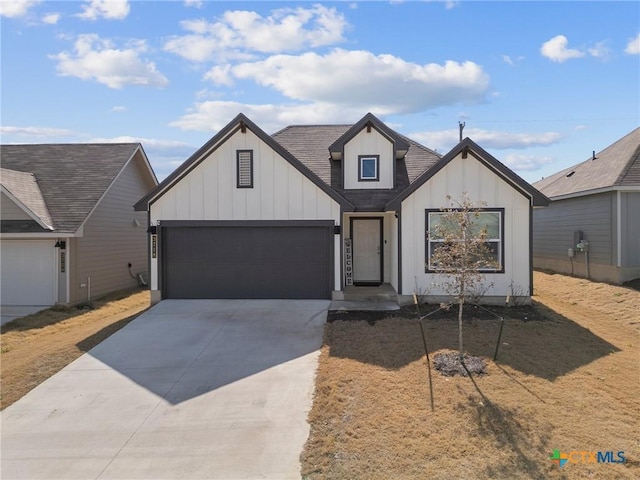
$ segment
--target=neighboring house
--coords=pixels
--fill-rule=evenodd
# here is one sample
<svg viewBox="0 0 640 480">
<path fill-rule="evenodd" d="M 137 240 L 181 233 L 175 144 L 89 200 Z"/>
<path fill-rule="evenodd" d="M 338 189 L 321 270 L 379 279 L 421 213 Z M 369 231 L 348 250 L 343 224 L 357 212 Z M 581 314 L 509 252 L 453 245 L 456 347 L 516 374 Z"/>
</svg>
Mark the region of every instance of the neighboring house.
<svg viewBox="0 0 640 480">
<path fill-rule="evenodd" d="M 457 199 L 466 191 L 471 199 L 487 202 L 486 221 L 496 236 L 492 239 L 500 269 L 487 275 L 492 285 L 486 298 L 503 300 L 515 285 L 525 298 L 531 294 L 531 213 L 533 206 L 546 205 L 548 199 L 467 138 L 444 157 L 399 134 L 369 113 L 354 125 L 290 126 L 270 136 L 241 113 L 135 206 L 137 210 L 148 211 L 151 228 L 151 279 L 152 301 L 169 298 L 343 298 L 343 292 L 355 286 L 389 284 L 404 301 L 416 291 L 436 296 L 445 293 L 433 285 L 440 277 L 429 270 L 428 257 L 433 244 L 427 243 L 427 231 L 450 194 Z"/>
<path fill-rule="evenodd" d="M 0 247 L 1 281 L 0 305 L 31 305 L 78 304 L 98 295 L 138 285 L 138 281 L 128 272 L 148 274 L 147 217 L 133 210 L 133 203 L 157 185 L 157 181 L 140 144 L 45 144 L 39 145 L 4 145 L 0 147 L 1 170 L 0 175 Z"/>
<path fill-rule="evenodd" d="M 640 127 L 585 161 L 537 182 L 533 185 L 552 200 L 549 208 L 534 212 L 534 267 L 556 271 L 618 284 L 640 277 Z"/>
</svg>

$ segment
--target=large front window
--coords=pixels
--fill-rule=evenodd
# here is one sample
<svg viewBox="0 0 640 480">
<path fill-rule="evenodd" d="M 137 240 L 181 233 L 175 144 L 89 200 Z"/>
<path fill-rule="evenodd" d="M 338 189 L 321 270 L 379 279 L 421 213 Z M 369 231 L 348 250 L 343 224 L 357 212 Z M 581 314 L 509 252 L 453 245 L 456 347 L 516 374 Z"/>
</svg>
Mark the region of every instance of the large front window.
<svg viewBox="0 0 640 480">
<path fill-rule="evenodd" d="M 503 225 L 504 209 L 483 209 L 482 211 L 469 213 L 471 226 L 466 233 L 472 235 L 484 235 L 485 251 L 487 261 L 485 269 L 481 267 L 481 271 L 490 272 L 504 272 L 503 253 L 504 230 Z M 451 234 L 446 240 L 442 232 L 454 232 L 459 230 L 459 225 L 447 225 L 446 221 L 453 221 L 453 216 L 447 216 L 446 212 L 426 210 L 426 217 L 427 240 L 426 245 L 426 271 L 431 272 L 436 272 L 440 270 L 433 258 L 434 253 L 440 248 L 447 248 L 449 242 L 462 240 L 460 239 L 451 239 Z"/>
</svg>

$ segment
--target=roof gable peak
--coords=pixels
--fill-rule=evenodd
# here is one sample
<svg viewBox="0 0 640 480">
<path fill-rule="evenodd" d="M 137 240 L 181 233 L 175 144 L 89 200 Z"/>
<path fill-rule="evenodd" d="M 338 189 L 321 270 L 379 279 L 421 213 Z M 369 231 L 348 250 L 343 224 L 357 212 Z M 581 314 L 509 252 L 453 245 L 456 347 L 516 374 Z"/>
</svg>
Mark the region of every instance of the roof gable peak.
<svg viewBox="0 0 640 480">
<path fill-rule="evenodd" d="M 361 119 L 350 128 L 329 147 L 329 151 L 332 158 L 337 160 L 341 159 L 343 149 L 345 144 L 347 143 L 359 133 L 365 129 L 369 132 L 374 129 L 387 138 L 393 143 L 397 158 L 402 158 L 409 148 L 409 143 L 400 135 L 385 124 L 374 115 L 369 112 Z"/>
</svg>

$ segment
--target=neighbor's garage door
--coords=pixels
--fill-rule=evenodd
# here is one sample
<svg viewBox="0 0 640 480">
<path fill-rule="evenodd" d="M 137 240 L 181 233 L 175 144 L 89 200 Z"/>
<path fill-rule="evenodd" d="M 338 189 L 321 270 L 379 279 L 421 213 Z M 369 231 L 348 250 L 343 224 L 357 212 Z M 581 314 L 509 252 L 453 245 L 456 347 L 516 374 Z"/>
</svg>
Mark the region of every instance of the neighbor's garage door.
<svg viewBox="0 0 640 480">
<path fill-rule="evenodd" d="M 302 225 L 297 222 L 286 222 L 278 225 L 214 226 L 180 227 L 174 226 L 162 228 L 163 298 L 237 298 L 327 299 L 331 297 L 333 264 L 333 228 L 324 221 L 319 225 L 311 225 L 309 221 Z"/>
<path fill-rule="evenodd" d="M 56 249 L 54 240 L 1 240 L 0 245 L 0 258 L 1 270 L 0 275 L 1 290 L 0 304 L 5 305 L 53 305 L 56 300 Z"/>
</svg>

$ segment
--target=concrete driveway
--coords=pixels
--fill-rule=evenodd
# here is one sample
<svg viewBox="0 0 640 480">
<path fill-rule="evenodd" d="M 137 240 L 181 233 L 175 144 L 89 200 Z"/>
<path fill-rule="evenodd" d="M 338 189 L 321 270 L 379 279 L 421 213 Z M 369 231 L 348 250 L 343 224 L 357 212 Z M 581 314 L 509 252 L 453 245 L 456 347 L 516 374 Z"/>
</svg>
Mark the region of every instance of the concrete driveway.
<svg viewBox="0 0 640 480">
<path fill-rule="evenodd" d="M 171 300 L 161 302 L 2 412 L 1 478 L 48 479 L 277 479 L 300 478 L 299 456 L 309 433 L 306 417 L 311 405 L 315 373 L 329 301 L 237 300 Z"/>
</svg>

